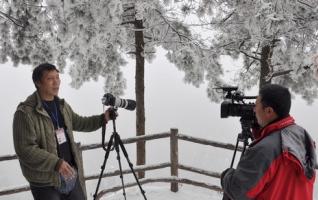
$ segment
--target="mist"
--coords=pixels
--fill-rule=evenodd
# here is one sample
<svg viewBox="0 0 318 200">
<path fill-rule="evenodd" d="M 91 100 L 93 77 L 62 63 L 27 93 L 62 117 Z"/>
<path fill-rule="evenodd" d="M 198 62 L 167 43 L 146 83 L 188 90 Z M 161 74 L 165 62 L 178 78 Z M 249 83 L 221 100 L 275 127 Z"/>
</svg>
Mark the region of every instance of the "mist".
<svg viewBox="0 0 318 200">
<path fill-rule="evenodd" d="M 165 59 L 163 50 L 159 50 L 156 59 L 151 63 L 146 63 L 145 72 L 145 101 L 146 123 L 146 134 L 151 134 L 171 131 L 170 128 L 178 128 L 180 133 L 206 139 L 235 144 L 237 135 L 240 131 L 239 117 L 232 117 L 224 119 L 220 119 L 220 104 L 213 103 L 208 99 L 206 91 L 207 84 L 203 84 L 198 88 L 183 82 L 183 73 Z M 26 97 L 35 91 L 31 76 L 32 72 L 32 66 L 24 66 L 14 67 L 11 62 L 0 65 L 0 82 L 2 86 L 0 107 L 1 115 L 0 145 L 1 155 L 15 154 L 12 137 L 12 125 L 13 115 L 18 104 L 26 99 Z M 102 104 L 101 99 L 106 91 L 103 91 L 104 82 L 101 77 L 98 81 L 90 81 L 86 83 L 78 90 L 70 87 L 71 77 L 67 74 L 68 68 L 60 75 L 61 83 L 59 96 L 67 101 L 76 113 L 86 116 L 102 113 L 106 109 Z M 185 142 L 180 143 L 180 161 L 194 166 L 219 172 L 230 165 L 232 151 L 219 150 L 203 147 Z M 291 114 L 295 118 L 296 123 L 304 127 L 317 142 L 318 140 L 317 128 L 315 115 L 318 109 L 317 100 L 310 106 L 298 96 L 293 96 Z M 0 162 L 0 188 L 4 189 L 27 184 L 22 175 L 17 160 L 5 162 Z M 118 132 L 122 138 L 134 137 L 136 133 L 135 128 L 135 112 L 119 108 L 116 122 Z M 163 162 L 169 159 L 168 141 L 164 140 L 147 143 L 147 164 Z M 99 173 L 100 165 L 102 161 L 104 152 L 100 150 L 84 153 L 85 175 Z M 130 60 L 123 68 L 124 76 L 127 80 L 127 87 L 123 98 L 135 99 L 134 83 L 135 71 L 134 61 Z M 90 133 L 75 133 L 75 140 L 84 144 L 101 143 L 101 130 Z M 233 76 L 232 67 L 236 65 L 232 60 L 225 59 L 221 62 L 229 68 L 225 72 L 225 76 Z M 31 199 L 30 192 L 10 196 L 10 199 Z M 127 145 L 130 158 L 135 162 L 135 145 Z M 94 181 L 90 181 L 87 186 L 90 194 L 96 185 Z M 147 172 L 147 176 L 159 176 L 168 172 Z M 107 170 L 118 168 L 116 162 L 111 161 Z M 113 130 L 110 125 L 105 132 L 108 137 Z M 246 91 L 246 95 L 256 95 L 256 90 Z M 105 180 L 105 185 L 116 182 L 116 180 Z M 195 176 L 187 173 L 180 173 L 185 176 Z M 8 199 L 9 196 L 2 196 L 0 199 Z M 158 148 L 163 149 L 158 154 Z M 230 81 L 232 77 L 227 77 Z M 218 180 L 213 181 L 217 184 Z M 315 191 L 315 200 L 317 196 Z M 110 159 L 114 159 L 111 155 Z"/>
</svg>

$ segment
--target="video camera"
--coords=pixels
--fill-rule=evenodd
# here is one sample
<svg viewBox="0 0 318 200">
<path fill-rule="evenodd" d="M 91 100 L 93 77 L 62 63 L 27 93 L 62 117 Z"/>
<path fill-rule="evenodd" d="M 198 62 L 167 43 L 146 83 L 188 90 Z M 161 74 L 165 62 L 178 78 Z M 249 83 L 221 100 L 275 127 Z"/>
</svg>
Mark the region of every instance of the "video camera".
<svg viewBox="0 0 318 200">
<path fill-rule="evenodd" d="M 230 116 L 238 116 L 242 118 L 243 119 L 248 120 L 255 121 L 255 116 L 254 109 L 255 103 L 251 103 L 251 102 L 247 103 L 243 100 L 250 99 L 255 99 L 258 97 L 254 96 L 244 96 L 243 92 L 238 91 L 238 87 L 220 87 L 215 89 L 222 89 L 225 94 L 225 99 L 221 104 L 221 118 L 226 118 Z"/>
</svg>

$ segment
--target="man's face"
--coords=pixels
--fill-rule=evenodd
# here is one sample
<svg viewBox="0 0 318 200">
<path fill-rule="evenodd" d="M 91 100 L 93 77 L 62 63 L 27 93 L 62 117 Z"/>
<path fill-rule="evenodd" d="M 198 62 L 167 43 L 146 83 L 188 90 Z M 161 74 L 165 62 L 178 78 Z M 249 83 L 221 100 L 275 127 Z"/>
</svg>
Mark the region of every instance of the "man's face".
<svg viewBox="0 0 318 200">
<path fill-rule="evenodd" d="M 59 91 L 60 82 L 59 73 L 55 70 L 51 70 L 47 71 L 44 71 L 43 75 L 40 81 L 36 83 L 39 92 L 42 99 L 45 100 L 53 100 L 55 95 L 56 96 L 57 96 Z"/>
<path fill-rule="evenodd" d="M 255 103 L 254 111 L 259 125 L 262 127 L 266 126 L 272 119 L 273 117 L 273 109 L 270 107 L 266 107 L 262 104 L 261 100 L 261 96 L 258 96 Z"/>
</svg>

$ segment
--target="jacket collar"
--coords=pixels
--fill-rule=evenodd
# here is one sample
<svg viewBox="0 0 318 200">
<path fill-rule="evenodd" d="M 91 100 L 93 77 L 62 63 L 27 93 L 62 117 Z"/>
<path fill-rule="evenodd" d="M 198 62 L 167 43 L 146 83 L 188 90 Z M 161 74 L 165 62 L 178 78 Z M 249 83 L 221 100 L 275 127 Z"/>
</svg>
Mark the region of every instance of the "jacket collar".
<svg viewBox="0 0 318 200">
<path fill-rule="evenodd" d="M 19 105 L 21 105 L 33 107 L 35 110 L 36 111 L 42 114 L 47 115 L 47 114 L 43 106 L 41 98 L 38 92 L 39 91 L 36 91 L 28 97 L 27 98 L 24 102 Z M 64 99 L 60 99 L 60 98 L 56 96 L 55 98 L 56 98 L 59 103 L 61 107 L 61 110 L 63 107 L 65 102 Z"/>
<path fill-rule="evenodd" d="M 271 134 L 288 126 L 295 124 L 295 121 L 293 117 L 289 115 L 289 116 L 286 117 L 274 122 L 269 124 L 262 129 L 260 131 L 260 136 L 254 140 L 251 144 L 251 146 L 254 145 L 267 136 Z"/>
</svg>

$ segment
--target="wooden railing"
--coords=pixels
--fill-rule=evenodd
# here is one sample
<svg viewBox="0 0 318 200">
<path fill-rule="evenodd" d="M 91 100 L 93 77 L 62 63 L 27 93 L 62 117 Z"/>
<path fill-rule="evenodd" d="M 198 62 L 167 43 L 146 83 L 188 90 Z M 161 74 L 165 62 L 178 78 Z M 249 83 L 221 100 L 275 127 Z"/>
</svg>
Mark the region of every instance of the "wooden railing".
<svg viewBox="0 0 318 200">
<path fill-rule="evenodd" d="M 189 136 L 181 134 L 178 134 L 178 129 L 171 129 L 170 132 L 154 134 L 150 135 L 139 136 L 121 140 L 125 144 L 135 143 L 138 141 L 147 141 L 170 137 L 170 162 L 156 164 L 156 165 L 135 166 L 134 169 L 135 172 L 154 170 L 170 167 L 171 175 L 170 177 L 154 178 L 146 178 L 140 179 L 140 183 L 143 184 L 154 182 L 169 182 L 171 185 L 171 191 L 176 192 L 178 191 L 178 183 L 188 184 L 192 185 L 206 188 L 217 191 L 222 191 L 222 189 L 218 186 L 202 182 L 189 179 L 183 178 L 178 177 L 178 170 L 180 169 L 216 178 L 220 178 L 220 173 L 216 172 L 209 171 L 185 165 L 179 163 L 178 146 L 178 139 L 204 145 L 233 150 L 236 148 L 233 144 L 217 142 L 213 141 Z M 5 195 L 9 195 L 30 190 L 29 186 L 21 186 L 13 188 L 10 189 L 0 190 L 0 196 Z M 102 144 L 91 144 L 87 145 L 79 146 L 80 152 L 88 150 L 98 149 L 102 147 Z M 105 193 L 113 192 L 121 189 L 121 186 L 115 186 L 115 187 L 100 191 L 98 195 L 98 198 L 102 197 Z M 0 157 L 0 162 L 3 161 L 13 160 L 17 159 L 17 155 L 8 155 Z M 119 170 L 107 173 L 106 173 L 101 177 L 107 177 L 116 176 L 120 174 Z M 99 178 L 99 174 L 94 174 L 85 177 L 85 180 L 94 180 Z M 136 183 L 129 183 L 124 185 L 127 187 L 131 187 L 136 185 Z M 125 174 L 131 173 L 131 169 L 127 170 L 123 170 L 122 173 Z M 237 150 L 242 151 L 241 147 Z"/>
</svg>

